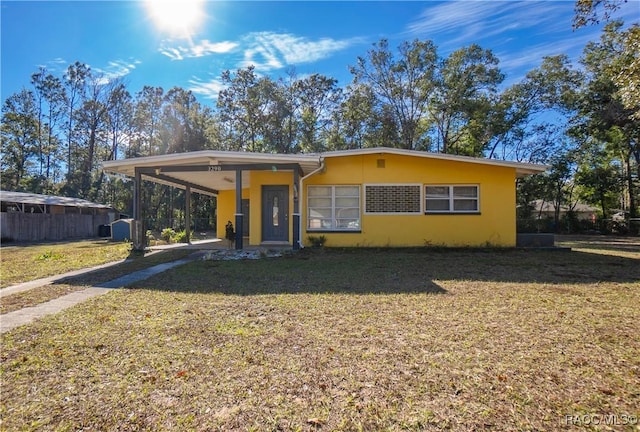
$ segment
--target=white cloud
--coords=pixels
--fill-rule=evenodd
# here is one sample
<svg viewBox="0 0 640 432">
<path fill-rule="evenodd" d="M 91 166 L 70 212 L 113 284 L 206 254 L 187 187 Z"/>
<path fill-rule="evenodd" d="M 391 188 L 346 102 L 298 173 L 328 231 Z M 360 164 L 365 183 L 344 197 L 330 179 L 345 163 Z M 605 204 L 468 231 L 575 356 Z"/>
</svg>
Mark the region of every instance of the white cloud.
<svg viewBox="0 0 640 432">
<path fill-rule="evenodd" d="M 479 43 L 492 37 L 526 29 L 535 29 L 533 34 L 541 35 L 547 33 L 561 31 L 571 27 L 571 20 L 567 16 L 567 11 L 572 12 L 573 5 L 568 2 L 546 2 L 466 1 L 458 1 L 444 3 L 425 9 L 418 19 L 407 26 L 407 35 L 414 37 L 430 37 L 430 35 L 443 35 L 445 40 L 441 45 L 455 49 L 474 42 Z"/>
<path fill-rule="evenodd" d="M 58 57 L 54 59 L 49 61 L 44 64 L 37 64 L 38 68 L 42 68 L 46 69 L 50 73 L 61 73 L 61 74 L 65 72 L 68 66 L 68 62 L 62 58 Z"/>
<path fill-rule="evenodd" d="M 189 85 L 188 89 L 194 93 L 201 95 L 208 99 L 217 99 L 220 91 L 225 88 L 221 81 L 216 79 L 207 82 L 203 81 L 195 77 L 188 81 Z"/>
<path fill-rule="evenodd" d="M 539 66 L 541 64 L 543 57 L 565 54 L 574 62 L 576 62 L 586 44 L 593 39 L 592 34 L 586 34 L 579 37 L 530 46 L 522 52 L 498 53 L 498 57 L 501 59 L 500 64 L 501 68 L 507 71 L 513 71 L 520 70 L 525 67 L 529 69 Z"/>
<path fill-rule="evenodd" d="M 258 71 L 268 71 L 290 65 L 309 63 L 329 57 L 334 53 L 345 49 L 357 41 L 356 39 L 338 40 L 327 38 L 323 38 L 316 40 L 311 40 L 307 38 L 286 33 L 261 32 L 257 33 L 251 33 L 244 38 L 243 42 L 247 47 L 244 52 L 244 58 L 240 66 L 245 67 L 253 64 Z"/>
<path fill-rule="evenodd" d="M 137 67 L 137 65 L 141 64 L 141 61 L 137 60 L 131 60 L 127 61 L 123 60 L 116 60 L 112 61 L 109 61 L 107 65 L 103 68 L 93 68 L 91 69 L 99 75 L 102 75 L 100 81 L 108 82 L 122 77 L 127 75 Z"/>
<path fill-rule="evenodd" d="M 172 46 L 167 40 L 160 49 L 161 53 L 173 60 L 183 60 L 187 58 L 203 57 L 213 54 L 225 54 L 241 49 L 243 53 L 239 67 L 245 67 L 251 65 L 255 66 L 256 70 L 267 71 L 281 68 L 287 65 L 310 63 L 330 56 L 334 53 L 345 49 L 355 42 L 355 39 L 347 40 L 337 40 L 329 38 L 314 40 L 286 33 L 282 34 L 271 32 L 260 32 L 256 33 L 250 33 L 242 38 L 240 42 L 227 41 L 215 43 L 204 40 L 184 46 Z"/>
<path fill-rule="evenodd" d="M 192 43 L 187 46 L 180 46 L 174 47 L 166 45 L 160 48 L 160 52 L 173 60 L 182 60 L 186 58 L 195 58 L 202 57 L 213 54 L 223 54 L 233 51 L 238 45 L 237 43 L 229 41 L 218 42 L 214 43 L 206 39 L 204 39 L 196 43 Z"/>
</svg>

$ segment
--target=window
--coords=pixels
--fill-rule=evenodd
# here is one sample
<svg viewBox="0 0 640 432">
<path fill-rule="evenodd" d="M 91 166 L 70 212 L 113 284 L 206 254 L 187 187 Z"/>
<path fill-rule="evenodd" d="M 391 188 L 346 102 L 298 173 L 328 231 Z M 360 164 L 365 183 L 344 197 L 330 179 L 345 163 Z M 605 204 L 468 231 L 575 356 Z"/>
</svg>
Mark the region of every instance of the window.
<svg viewBox="0 0 640 432">
<path fill-rule="evenodd" d="M 479 213 L 479 186 L 475 185 L 463 185 L 459 186 L 447 185 L 427 185 L 425 188 L 425 209 L 426 213 Z"/>
<path fill-rule="evenodd" d="M 360 190 L 359 186 L 309 186 L 307 199 L 308 217 L 307 229 L 321 231 L 360 231 Z"/>
<path fill-rule="evenodd" d="M 421 205 L 421 185 L 394 185 L 383 184 L 379 185 L 365 185 L 365 213 L 370 214 L 421 214 L 422 210 Z"/>
</svg>

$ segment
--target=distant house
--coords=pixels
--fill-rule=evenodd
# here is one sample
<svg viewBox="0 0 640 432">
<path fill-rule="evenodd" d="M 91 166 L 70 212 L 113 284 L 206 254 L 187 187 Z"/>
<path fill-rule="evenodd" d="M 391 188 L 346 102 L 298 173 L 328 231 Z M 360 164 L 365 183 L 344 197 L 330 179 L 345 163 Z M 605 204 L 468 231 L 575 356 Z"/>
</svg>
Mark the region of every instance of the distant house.
<svg viewBox="0 0 640 432">
<path fill-rule="evenodd" d="M 16 241 L 20 242 L 29 241 L 60 240 L 97 237 L 100 226 L 108 224 L 118 217 L 118 213 L 112 207 L 75 198 L 64 197 L 18 192 L 0 191 L 0 235 L 3 241 Z"/>
<path fill-rule="evenodd" d="M 313 154 L 273 154 L 221 151 L 202 151 L 103 162 L 104 171 L 135 177 L 137 191 L 144 180 L 185 188 L 188 197 L 192 191 L 217 197 L 217 237 L 225 238 L 225 226 L 232 220 L 236 230 L 236 248 L 242 248 L 245 241 L 250 245 L 290 244 L 294 249 L 312 243 L 312 237 L 324 237 L 327 246 L 399 247 L 432 245 L 469 246 L 493 245 L 510 247 L 516 245 L 516 178 L 543 172 L 547 166 L 390 148 L 370 148 Z M 144 219 L 144 210 L 139 200 L 134 206 L 134 218 L 138 221 Z"/>
<path fill-rule="evenodd" d="M 595 221 L 599 211 L 598 208 L 582 203 L 575 203 L 571 205 L 561 205 L 559 209 L 559 217 L 561 218 L 566 215 L 571 211 L 577 220 L 582 220 Z M 555 203 L 539 199 L 532 202 L 533 212 L 534 217 L 546 218 L 553 219 L 555 216 L 555 212 L 556 208 Z"/>
</svg>

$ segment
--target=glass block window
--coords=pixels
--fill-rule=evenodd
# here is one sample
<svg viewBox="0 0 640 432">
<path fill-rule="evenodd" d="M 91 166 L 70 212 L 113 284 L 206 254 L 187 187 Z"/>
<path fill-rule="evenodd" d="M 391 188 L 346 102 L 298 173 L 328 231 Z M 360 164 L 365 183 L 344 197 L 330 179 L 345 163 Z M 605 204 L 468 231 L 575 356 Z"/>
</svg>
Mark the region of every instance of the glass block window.
<svg viewBox="0 0 640 432">
<path fill-rule="evenodd" d="M 421 185 L 365 185 L 365 212 L 375 214 L 387 214 L 391 213 L 396 214 L 419 214 L 422 212 L 421 205 Z"/>
</svg>

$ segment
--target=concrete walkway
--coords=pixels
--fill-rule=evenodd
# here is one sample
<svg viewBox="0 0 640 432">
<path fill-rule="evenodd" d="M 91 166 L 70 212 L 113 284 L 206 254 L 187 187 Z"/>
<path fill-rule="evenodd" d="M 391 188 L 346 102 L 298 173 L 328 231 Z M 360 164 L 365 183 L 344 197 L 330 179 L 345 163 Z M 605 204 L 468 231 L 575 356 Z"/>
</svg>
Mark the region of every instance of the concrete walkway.
<svg viewBox="0 0 640 432">
<path fill-rule="evenodd" d="M 123 263 L 128 260 L 124 259 L 119 261 L 112 262 L 92 267 L 73 271 L 48 277 L 22 283 L 0 289 L 0 298 L 6 297 L 6 296 L 33 289 L 39 287 L 55 283 L 64 279 L 71 277 L 114 266 Z"/>
<path fill-rule="evenodd" d="M 0 315 L 0 333 L 4 333 L 18 327 L 32 322 L 44 316 L 54 314 L 91 298 L 105 294 L 116 288 L 124 287 L 175 267 L 200 258 L 203 254 L 196 252 L 188 257 L 180 260 L 161 264 L 129 274 L 113 280 L 72 293 L 44 303 Z M 62 278 L 88 272 L 120 263 L 116 262 L 105 265 L 78 271 L 30 282 L 12 287 L 5 288 L 0 291 L 1 297 L 18 292 L 49 284 Z"/>
</svg>

